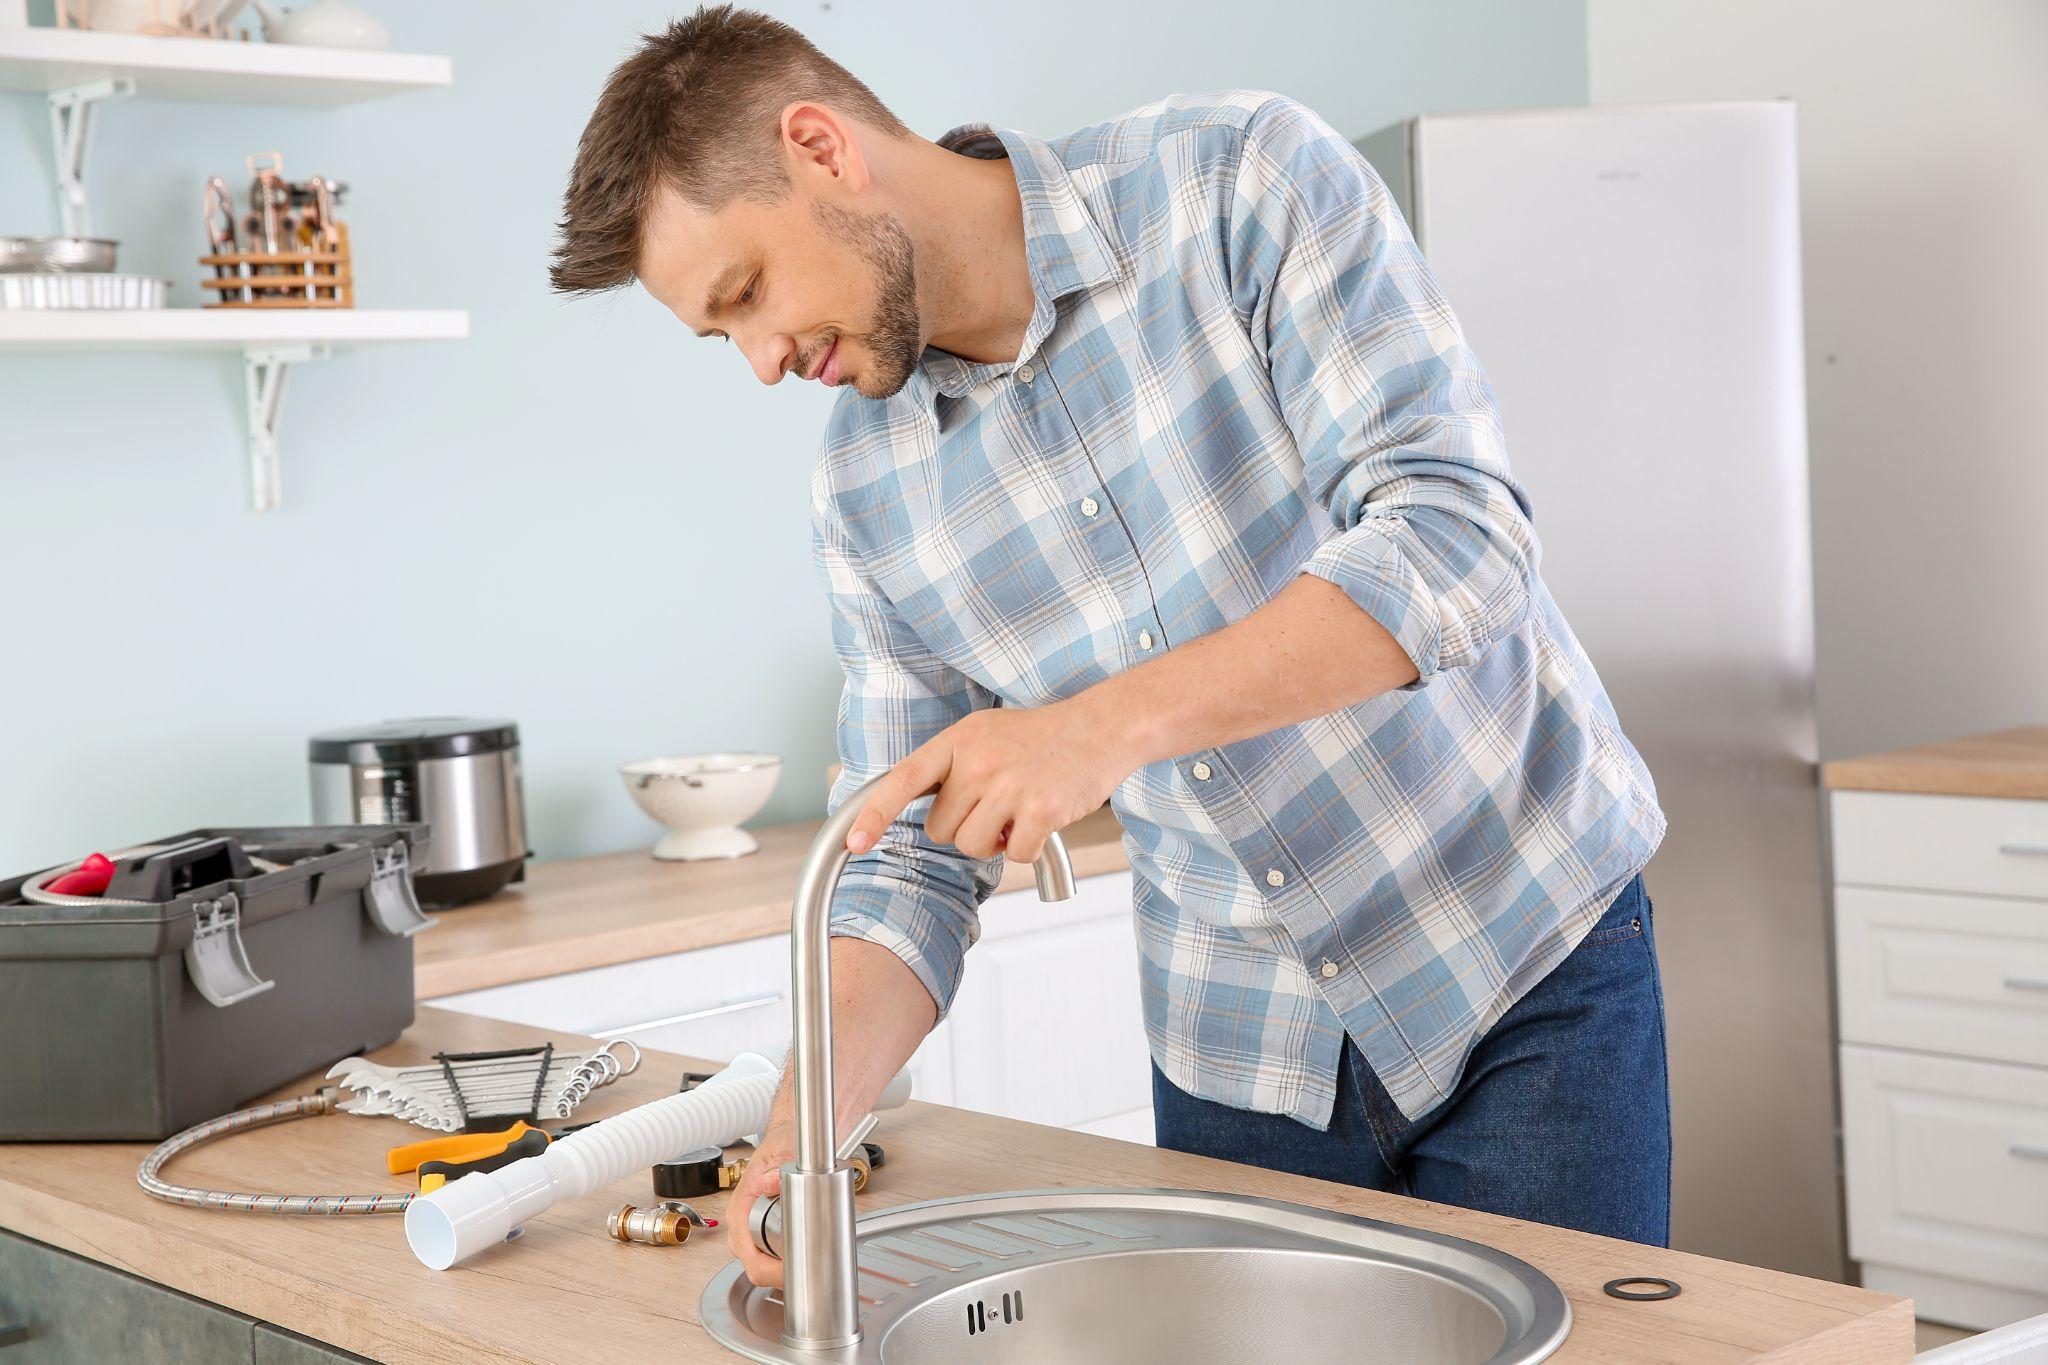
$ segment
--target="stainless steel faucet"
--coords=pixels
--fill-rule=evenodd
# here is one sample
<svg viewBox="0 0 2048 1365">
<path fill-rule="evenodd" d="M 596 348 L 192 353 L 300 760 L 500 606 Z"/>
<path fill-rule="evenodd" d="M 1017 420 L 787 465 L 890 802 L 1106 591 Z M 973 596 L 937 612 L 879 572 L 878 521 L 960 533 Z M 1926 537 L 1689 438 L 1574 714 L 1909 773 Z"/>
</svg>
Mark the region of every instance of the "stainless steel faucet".
<svg viewBox="0 0 2048 1365">
<path fill-rule="evenodd" d="M 794 1070 L 796 1160 L 783 1168 L 780 1198 L 757 1200 L 749 1225 L 760 1249 L 781 1257 L 785 1269 L 783 1345 L 822 1352 L 860 1341 L 854 1238 L 854 1169 L 836 1153 L 828 927 L 833 893 L 849 857 L 845 841 L 878 777 L 854 791 L 826 821 L 803 859 L 793 910 L 791 939 L 794 1034 L 790 1065 Z M 1049 835 L 1034 865 L 1039 898 L 1050 903 L 1074 896 L 1074 871 L 1058 833 Z"/>
</svg>

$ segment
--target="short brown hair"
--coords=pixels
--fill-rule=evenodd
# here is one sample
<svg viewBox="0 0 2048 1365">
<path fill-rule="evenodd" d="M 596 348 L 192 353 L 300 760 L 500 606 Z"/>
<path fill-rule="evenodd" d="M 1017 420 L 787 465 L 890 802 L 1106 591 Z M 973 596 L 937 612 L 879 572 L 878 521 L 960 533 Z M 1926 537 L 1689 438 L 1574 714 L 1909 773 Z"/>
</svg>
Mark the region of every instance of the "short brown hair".
<svg viewBox="0 0 2048 1365">
<path fill-rule="evenodd" d="M 860 80 L 822 53 L 796 29 L 761 13 L 722 5 L 704 7 L 645 40 L 612 74 L 582 135 L 568 185 L 550 277 L 556 291 L 598 293 L 633 281 L 647 210 L 656 186 L 670 187 L 700 208 L 713 212 L 741 196 L 772 203 L 787 193 L 788 183 L 774 152 L 781 112 L 792 101 L 813 99 L 895 135 L 909 132 Z"/>
</svg>

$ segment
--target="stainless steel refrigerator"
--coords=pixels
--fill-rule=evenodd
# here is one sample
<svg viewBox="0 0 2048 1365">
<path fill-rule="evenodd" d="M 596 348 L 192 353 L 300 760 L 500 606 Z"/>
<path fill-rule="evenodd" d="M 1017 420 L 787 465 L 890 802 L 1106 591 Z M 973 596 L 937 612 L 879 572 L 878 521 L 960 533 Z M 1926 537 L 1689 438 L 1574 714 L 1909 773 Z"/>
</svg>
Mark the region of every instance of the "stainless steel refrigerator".
<svg viewBox="0 0 2048 1365">
<path fill-rule="evenodd" d="M 1674 1124 L 1674 1244 L 1683 1249 L 1835 1279 L 1844 1274 L 1830 1033 L 1831 1010 L 1819 812 L 1794 106 L 1768 103 L 1570 109 L 1420 117 L 1358 142 L 1395 194 L 1500 398 L 1511 465 L 1534 499 L 1542 571 L 1654 775 L 1671 829 L 1647 872 L 1666 990 Z"/>
</svg>

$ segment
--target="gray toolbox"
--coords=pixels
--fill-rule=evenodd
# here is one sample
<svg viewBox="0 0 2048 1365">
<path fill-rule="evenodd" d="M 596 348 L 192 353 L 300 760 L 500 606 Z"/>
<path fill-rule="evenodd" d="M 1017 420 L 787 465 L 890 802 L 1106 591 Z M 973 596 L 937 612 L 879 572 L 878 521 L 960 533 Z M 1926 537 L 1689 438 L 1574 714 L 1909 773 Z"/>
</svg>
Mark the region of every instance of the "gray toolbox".
<svg viewBox="0 0 2048 1365">
<path fill-rule="evenodd" d="M 0 1140 L 159 1139 L 243 1105 L 289 1081 L 394 1040 L 414 1019 L 412 934 L 431 925 L 414 900 L 410 868 L 426 863 L 428 826 L 410 825 L 197 830 L 117 856 L 113 880 L 98 900 L 54 905 L 27 899 L 24 884 L 45 885 L 51 870 L 0 882 Z"/>
</svg>

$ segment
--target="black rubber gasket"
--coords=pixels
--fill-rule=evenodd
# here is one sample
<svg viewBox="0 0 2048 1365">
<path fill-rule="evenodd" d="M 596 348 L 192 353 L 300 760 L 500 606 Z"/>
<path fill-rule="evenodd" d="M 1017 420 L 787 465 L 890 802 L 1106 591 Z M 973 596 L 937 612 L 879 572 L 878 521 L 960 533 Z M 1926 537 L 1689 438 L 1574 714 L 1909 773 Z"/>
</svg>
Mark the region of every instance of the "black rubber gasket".
<svg viewBox="0 0 2048 1365">
<path fill-rule="evenodd" d="M 1631 1276 L 1608 1281 L 1601 1287 L 1608 1296 L 1629 1301 L 1661 1301 L 1677 1297 L 1683 1289 L 1676 1281 L 1654 1276 Z M 1641 1292 L 1624 1288 L 1631 1285 L 1655 1285 L 1657 1289 L 1651 1292 Z"/>
</svg>

